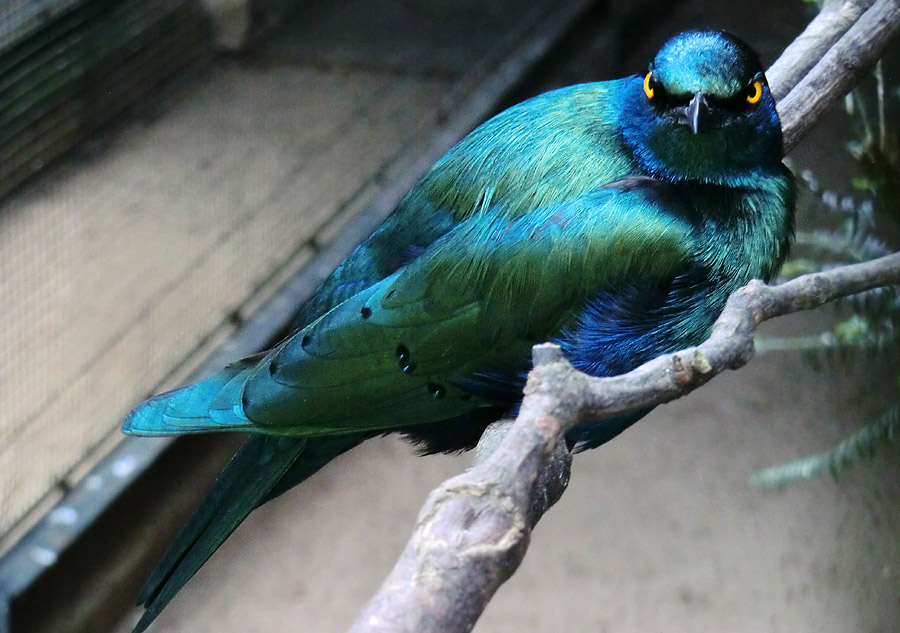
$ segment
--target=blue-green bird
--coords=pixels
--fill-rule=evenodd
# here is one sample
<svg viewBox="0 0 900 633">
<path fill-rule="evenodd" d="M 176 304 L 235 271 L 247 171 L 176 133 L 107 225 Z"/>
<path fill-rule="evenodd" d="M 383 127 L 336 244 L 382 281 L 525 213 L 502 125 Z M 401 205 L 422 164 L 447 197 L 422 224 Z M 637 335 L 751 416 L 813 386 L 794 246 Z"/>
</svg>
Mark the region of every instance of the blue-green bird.
<svg viewBox="0 0 900 633">
<path fill-rule="evenodd" d="M 472 448 L 486 425 L 518 407 L 533 344 L 555 340 L 576 367 L 595 376 L 619 375 L 660 354 L 702 342 L 731 292 L 755 278 L 770 280 L 785 257 L 793 232 L 794 183 L 783 163 L 780 122 L 757 55 L 735 36 L 710 30 L 679 34 L 664 45 L 643 75 L 564 88 L 532 98 L 495 116 L 468 135 L 427 171 L 382 226 L 345 259 L 301 309 L 293 334 L 269 351 L 234 363 L 207 380 L 142 402 L 127 418 L 123 431 L 144 436 L 243 430 L 252 433 L 150 577 L 138 598 L 147 608 L 136 630 L 142 631 L 251 510 L 310 476 L 334 457 L 375 435 L 396 431 L 410 436 L 431 452 Z M 636 421 L 645 412 L 581 425 L 567 437 L 576 449 L 600 446 Z"/>
</svg>

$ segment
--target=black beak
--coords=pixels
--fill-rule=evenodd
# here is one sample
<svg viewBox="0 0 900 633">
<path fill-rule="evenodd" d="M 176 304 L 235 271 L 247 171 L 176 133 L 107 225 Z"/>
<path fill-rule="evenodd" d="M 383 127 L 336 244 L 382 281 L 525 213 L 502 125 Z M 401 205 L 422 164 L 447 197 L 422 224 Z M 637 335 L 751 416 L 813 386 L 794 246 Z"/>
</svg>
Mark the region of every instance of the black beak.
<svg viewBox="0 0 900 633">
<path fill-rule="evenodd" d="M 689 127 L 696 136 L 700 128 L 701 122 L 706 116 L 709 110 L 708 104 L 702 92 L 697 92 L 693 97 L 685 109 L 685 113 Z"/>
</svg>

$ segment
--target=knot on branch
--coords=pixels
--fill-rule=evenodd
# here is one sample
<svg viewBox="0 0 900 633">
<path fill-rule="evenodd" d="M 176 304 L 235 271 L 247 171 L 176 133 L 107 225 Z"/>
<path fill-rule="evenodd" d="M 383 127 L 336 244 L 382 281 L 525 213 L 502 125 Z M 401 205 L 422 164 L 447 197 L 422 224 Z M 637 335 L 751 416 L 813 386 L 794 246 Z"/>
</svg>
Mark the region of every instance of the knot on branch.
<svg viewBox="0 0 900 633">
<path fill-rule="evenodd" d="M 550 398 L 554 402 L 541 405 L 538 409 L 550 417 L 556 417 L 559 412 L 555 410 L 558 403 L 571 400 L 573 395 L 584 389 L 584 380 L 586 376 L 574 368 L 564 354 L 559 346 L 553 343 L 544 343 L 533 346 L 532 350 L 533 364 L 533 370 L 529 372 L 523 392 L 526 398 L 522 408 L 526 408 L 534 403 L 529 403 L 528 397 L 533 398 L 537 395 L 543 395 Z M 566 411 L 570 410 L 572 406 L 564 405 Z"/>
<path fill-rule="evenodd" d="M 529 373 L 524 391 L 525 394 L 541 391 L 551 391 L 558 387 L 558 383 L 563 380 L 575 370 L 564 355 L 559 345 L 552 343 L 541 343 L 533 346 L 532 351 L 533 369 Z"/>
<path fill-rule="evenodd" d="M 807 281 L 807 285 L 804 293 L 791 297 L 793 300 L 792 310 L 805 310 L 818 307 L 828 302 L 834 293 L 832 283 L 820 273 L 808 276 Z"/>
<path fill-rule="evenodd" d="M 700 348 L 690 348 L 682 352 L 673 354 L 671 370 L 673 374 L 673 378 L 678 385 L 683 388 L 692 385 L 698 381 L 698 376 L 702 378 L 712 372 L 713 368 L 709 360 Z"/>
<path fill-rule="evenodd" d="M 466 564 L 477 563 L 478 559 L 496 562 L 498 558 L 514 560 L 520 559 L 527 545 L 530 533 L 530 520 L 522 510 L 522 503 L 501 487 L 489 482 L 471 481 L 460 481 L 464 476 L 451 480 L 430 495 L 416 530 L 416 548 L 419 556 L 441 558 L 448 556 L 467 560 Z"/>
<path fill-rule="evenodd" d="M 656 372 L 664 371 L 664 378 L 657 381 L 655 391 L 660 398 L 657 403 L 671 400 L 680 397 L 707 382 L 719 372 L 715 362 L 711 360 L 701 348 L 693 347 L 665 355 L 651 362 L 656 365 Z M 625 409 L 626 412 L 638 408 L 638 405 L 634 404 Z M 631 400 L 641 401 L 640 397 Z"/>
</svg>

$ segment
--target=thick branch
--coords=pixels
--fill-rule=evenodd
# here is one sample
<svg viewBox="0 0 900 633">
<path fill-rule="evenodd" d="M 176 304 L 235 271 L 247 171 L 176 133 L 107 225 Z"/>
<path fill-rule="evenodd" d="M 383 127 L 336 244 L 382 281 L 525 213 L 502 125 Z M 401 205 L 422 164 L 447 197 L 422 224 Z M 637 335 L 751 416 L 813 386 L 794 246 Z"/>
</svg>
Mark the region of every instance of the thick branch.
<svg viewBox="0 0 900 633">
<path fill-rule="evenodd" d="M 429 495 L 421 511 L 413 534 L 395 566 L 375 596 L 369 601 L 351 629 L 351 633 L 448 633 L 470 631 L 495 592 L 517 569 L 526 551 L 532 528 L 547 509 L 560 497 L 568 482 L 570 455 L 562 440 L 562 431 L 557 420 L 543 416 L 529 417 L 523 422 L 521 415 L 498 447 L 474 468 L 445 482 Z M 555 472 L 553 482 L 541 477 L 544 472 Z M 556 462 L 555 468 L 546 468 L 552 459 Z"/>
<path fill-rule="evenodd" d="M 810 130 L 816 121 L 866 75 L 882 55 L 890 40 L 900 32 L 900 0 L 877 0 L 839 40 L 826 52 L 805 77 L 796 84 L 778 105 L 783 131 L 785 153 L 789 152 Z M 818 51 L 822 46 L 813 46 L 813 41 L 823 44 L 834 34 L 829 32 L 814 36 L 808 29 L 804 34 L 808 39 L 812 50 Z M 780 58 L 773 67 L 778 82 L 775 87 L 780 92 L 794 80 L 778 70 Z M 845 2 L 846 6 L 860 3 Z"/>
<path fill-rule="evenodd" d="M 876 0 L 826 0 L 819 13 L 799 36 L 786 48 L 778 59 L 766 72 L 772 93 L 777 101 L 781 101 L 815 65 L 825 54 Z"/>
</svg>

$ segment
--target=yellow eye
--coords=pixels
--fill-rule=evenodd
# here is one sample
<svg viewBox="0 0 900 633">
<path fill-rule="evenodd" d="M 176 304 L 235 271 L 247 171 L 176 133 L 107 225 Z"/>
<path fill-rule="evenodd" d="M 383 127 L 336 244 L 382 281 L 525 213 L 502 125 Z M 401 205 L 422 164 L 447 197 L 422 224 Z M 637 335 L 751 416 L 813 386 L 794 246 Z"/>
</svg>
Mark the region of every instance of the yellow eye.
<svg viewBox="0 0 900 633">
<path fill-rule="evenodd" d="M 646 74 L 643 83 L 643 88 L 646 95 L 648 99 L 653 99 L 655 91 L 651 84 L 652 70 Z"/>
<path fill-rule="evenodd" d="M 760 81 L 755 81 L 752 85 L 753 93 L 747 96 L 747 102 L 751 104 L 755 104 L 760 100 L 762 93 L 762 86 Z"/>
</svg>

